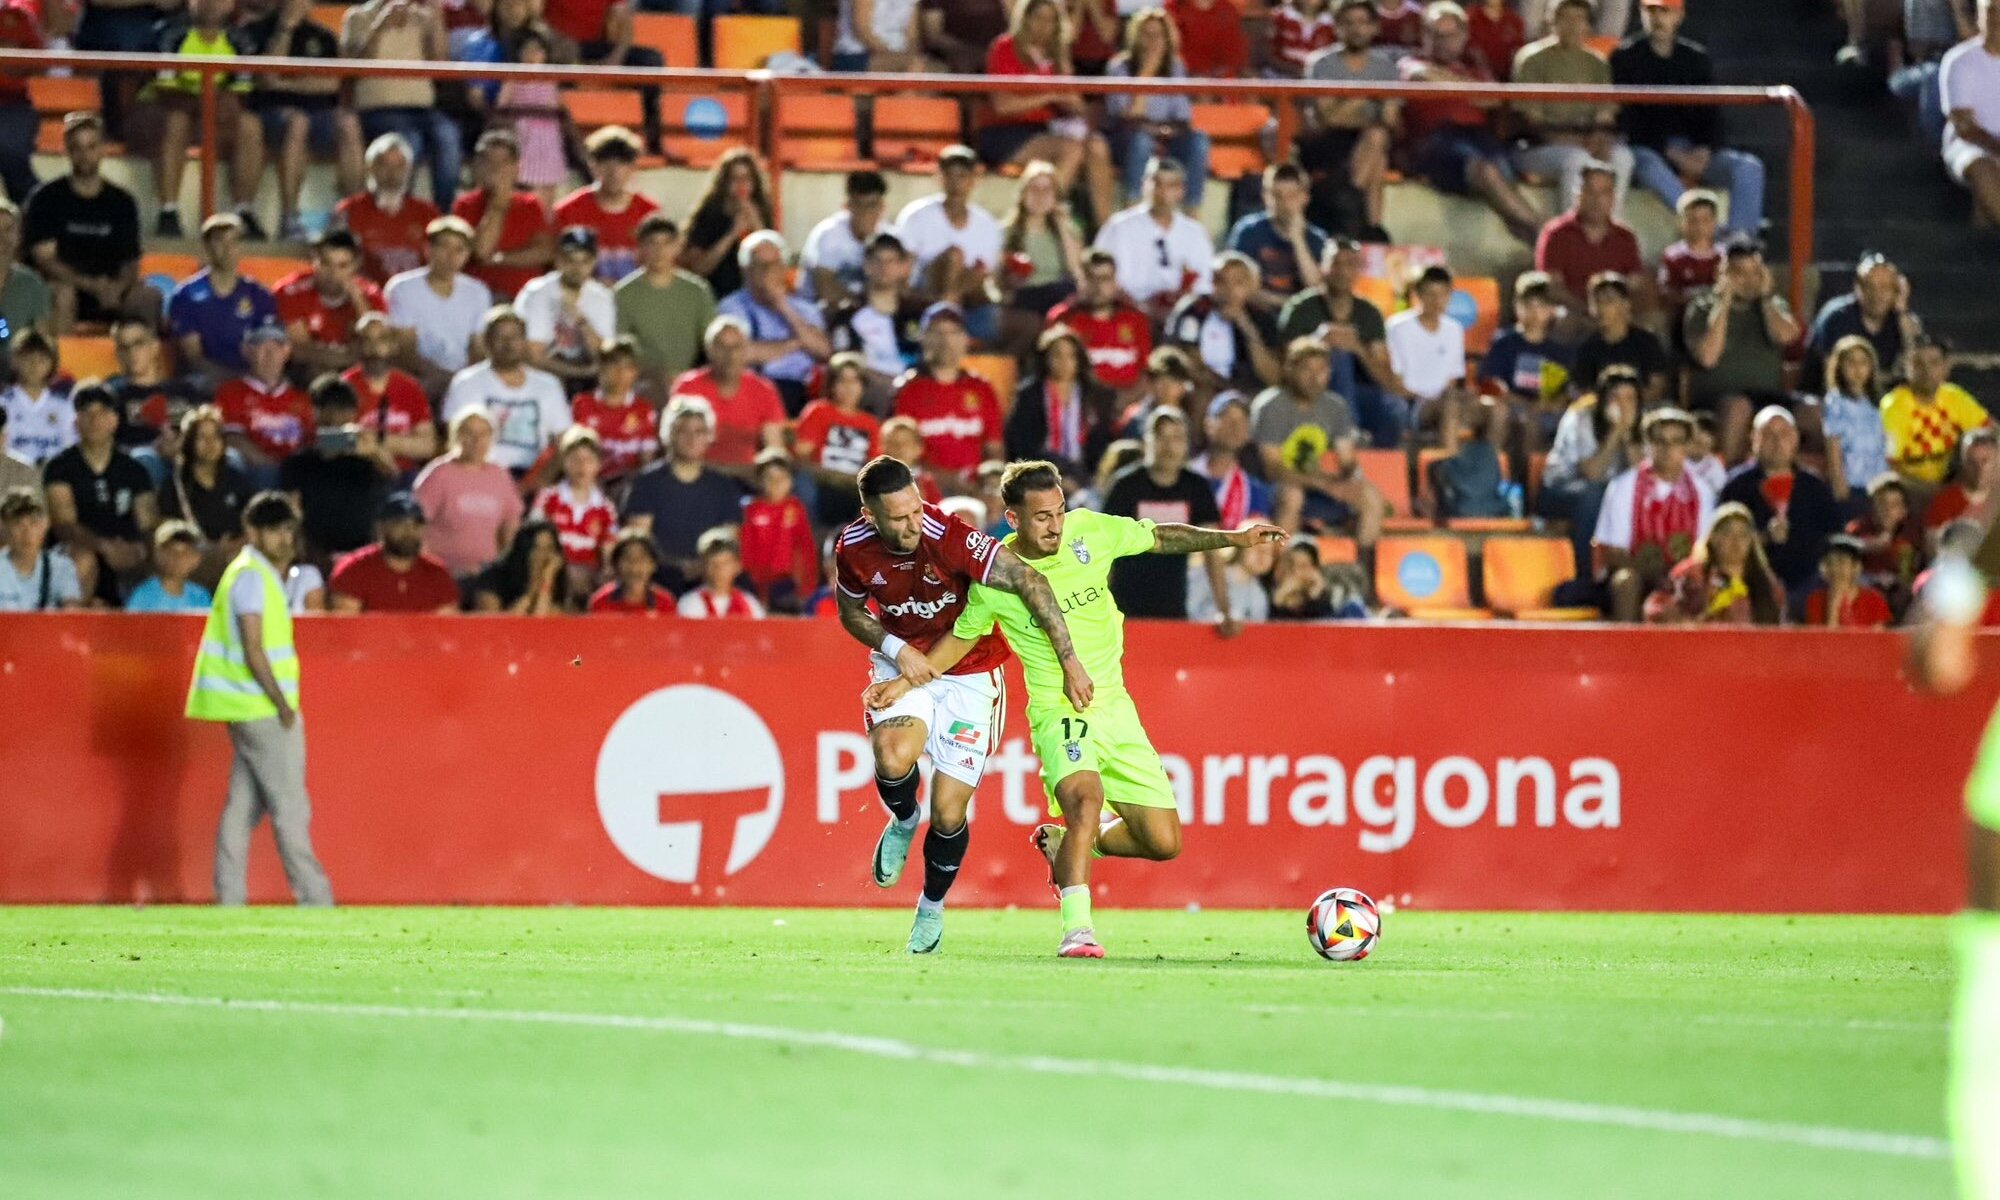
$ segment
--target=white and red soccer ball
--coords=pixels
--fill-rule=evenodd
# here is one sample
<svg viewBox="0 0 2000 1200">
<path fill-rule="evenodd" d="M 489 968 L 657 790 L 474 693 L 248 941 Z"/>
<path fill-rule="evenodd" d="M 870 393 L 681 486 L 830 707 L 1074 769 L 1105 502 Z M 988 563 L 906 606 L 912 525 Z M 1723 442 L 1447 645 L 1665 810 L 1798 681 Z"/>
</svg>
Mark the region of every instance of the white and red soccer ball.
<svg viewBox="0 0 2000 1200">
<path fill-rule="evenodd" d="M 1306 923 L 1308 938 L 1315 952 L 1325 959 L 1342 962 L 1362 960 L 1372 951 L 1380 937 L 1381 917 L 1376 903 L 1366 894 L 1352 888 L 1334 888 L 1323 893 L 1309 906 Z"/>
</svg>

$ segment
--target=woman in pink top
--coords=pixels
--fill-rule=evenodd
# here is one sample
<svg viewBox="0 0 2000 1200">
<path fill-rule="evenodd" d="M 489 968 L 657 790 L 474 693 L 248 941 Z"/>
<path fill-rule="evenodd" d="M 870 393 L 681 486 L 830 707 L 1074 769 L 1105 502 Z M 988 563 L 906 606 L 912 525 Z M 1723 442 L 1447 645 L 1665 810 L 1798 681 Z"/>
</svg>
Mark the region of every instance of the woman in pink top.
<svg viewBox="0 0 2000 1200">
<path fill-rule="evenodd" d="M 416 479 L 413 490 L 426 515 L 424 549 L 438 558 L 456 575 L 465 575 L 494 561 L 510 543 L 524 515 L 524 504 L 508 470 L 487 460 L 494 441 L 494 422 L 484 407 L 474 405 L 460 411 L 450 424 L 449 452 L 426 466 Z"/>
</svg>

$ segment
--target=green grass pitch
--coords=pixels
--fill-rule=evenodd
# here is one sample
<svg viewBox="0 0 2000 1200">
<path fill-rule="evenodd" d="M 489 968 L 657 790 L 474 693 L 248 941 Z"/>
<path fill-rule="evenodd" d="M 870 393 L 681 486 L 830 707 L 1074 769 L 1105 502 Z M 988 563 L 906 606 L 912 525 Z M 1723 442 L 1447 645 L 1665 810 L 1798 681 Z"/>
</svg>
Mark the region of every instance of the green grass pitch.
<svg viewBox="0 0 2000 1200">
<path fill-rule="evenodd" d="M 908 914 L 898 911 L 431 909 L 10 909 L 0 909 L 0 1195 L 28 1200 L 359 1197 L 1448 1197 L 1948 1197 L 1941 1110 L 1950 985 L 1946 922 L 1932 919 L 1390 913 L 1377 954 L 1361 964 L 1323 964 L 1308 951 L 1301 913 L 1099 912 L 1108 961 L 1055 961 L 1053 912 L 952 912 L 939 957 L 903 956 Z"/>
</svg>

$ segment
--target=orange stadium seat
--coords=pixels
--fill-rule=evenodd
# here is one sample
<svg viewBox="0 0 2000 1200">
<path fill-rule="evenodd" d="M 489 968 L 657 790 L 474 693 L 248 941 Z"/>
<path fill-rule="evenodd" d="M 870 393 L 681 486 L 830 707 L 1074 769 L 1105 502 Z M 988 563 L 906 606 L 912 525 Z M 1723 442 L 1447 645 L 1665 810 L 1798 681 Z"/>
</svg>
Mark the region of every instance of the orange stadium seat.
<svg viewBox="0 0 2000 1200">
<path fill-rule="evenodd" d="M 1322 566 L 1355 564 L 1359 562 L 1359 546 L 1353 538 L 1330 535 L 1321 535 L 1314 540 Z"/>
<path fill-rule="evenodd" d="M 725 92 L 714 95 L 667 93 L 662 99 L 665 149 L 672 158 L 699 168 L 711 167 L 727 150 L 743 144 L 747 138 L 749 118 L 746 96 L 739 92 Z"/>
<path fill-rule="evenodd" d="M 1448 536 L 1388 536 L 1376 544 L 1375 592 L 1383 604 L 1422 619 L 1449 620 L 1478 620 L 1490 618 L 1490 612 L 1472 606 L 1468 552 L 1464 540 Z"/>
<path fill-rule="evenodd" d="M 1196 103 L 1192 105 L 1192 125 L 1211 138 L 1210 175 L 1217 179 L 1233 179 L 1262 172 L 1268 163 L 1263 140 L 1264 131 L 1270 118 L 1268 110 L 1259 104 L 1239 103 Z"/>
<path fill-rule="evenodd" d="M 877 98 L 873 106 L 872 129 L 872 157 L 882 165 L 924 172 L 931 171 L 938 155 L 947 147 L 963 140 L 963 112 L 957 99 L 932 96 L 883 96 Z"/>
<path fill-rule="evenodd" d="M 563 103 L 576 125 L 586 131 L 613 125 L 637 129 L 643 124 L 643 110 L 638 92 L 629 89 L 599 88 L 587 88 L 568 92 L 563 98 Z"/>
<path fill-rule="evenodd" d="M 254 280 L 269 288 L 274 288 L 278 283 L 307 265 L 303 259 L 265 256 L 244 256 L 239 265 L 240 274 Z"/>
<path fill-rule="evenodd" d="M 174 286 L 187 279 L 202 269 L 202 262 L 195 254 L 149 251 L 141 259 L 140 273 L 143 279 L 161 288 L 163 295 L 171 295 Z"/>
<path fill-rule="evenodd" d="M 1596 620 L 1601 614 L 1594 608 L 1553 608 L 1555 588 L 1576 576 L 1575 550 L 1569 539 L 1534 537 L 1496 537 L 1487 539 L 1482 549 L 1482 580 L 1486 603 L 1495 610 L 1521 620 L 1540 621 Z"/>
<path fill-rule="evenodd" d="M 839 93 L 786 93 L 777 96 L 775 115 L 777 137 L 775 155 L 780 166 L 829 171 L 849 171 L 861 167 L 857 115 L 852 97 Z"/>
<path fill-rule="evenodd" d="M 700 67 L 696 20 L 693 16 L 676 14 L 636 13 L 634 17 L 634 44 L 658 50 L 667 68 L 695 69 Z"/>
<path fill-rule="evenodd" d="M 994 389 L 998 397 L 1003 415 L 1010 411 L 1018 381 L 1018 368 L 1014 358 L 1004 354 L 969 354 L 964 361 L 965 369 L 984 378 Z"/>
<path fill-rule="evenodd" d="M 1357 296 L 1374 304 L 1385 318 L 1392 315 L 1402 307 L 1394 283 L 1384 278 L 1368 276 L 1356 280 L 1354 291 Z"/>
<path fill-rule="evenodd" d="M 31 76 L 27 82 L 31 102 L 38 113 L 59 118 L 73 111 L 100 111 L 102 102 L 99 80 L 94 76 L 53 77 Z"/>
<path fill-rule="evenodd" d="M 1409 462 L 1406 453 L 1399 449 L 1362 449 L 1357 452 L 1359 470 L 1382 494 L 1389 507 L 1389 514 L 1384 523 L 1385 530 L 1411 532 L 1430 530 L 1433 522 L 1415 515 L 1409 475 Z"/>
<path fill-rule="evenodd" d="M 337 36 L 341 34 L 346 16 L 351 6 L 343 3 L 317 3 L 310 6 L 309 15 L 311 20 L 331 31 Z"/>
<path fill-rule="evenodd" d="M 1468 277 L 1456 279 L 1456 291 L 1467 295 L 1476 305 L 1476 320 L 1467 330 L 1466 337 L 1468 353 L 1482 354 L 1491 344 L 1498 330 L 1500 319 L 1500 294 L 1498 280 L 1485 277 Z"/>
<path fill-rule="evenodd" d="M 798 54 L 803 49 L 798 19 L 787 16 L 725 15 L 715 18 L 713 26 L 713 67 L 723 70 L 752 70 L 762 68 L 771 55 L 784 52 Z"/>
<path fill-rule="evenodd" d="M 114 347 L 114 339 L 108 336 L 69 335 L 59 338 L 60 371 L 79 381 L 107 377 L 117 374 L 119 370 Z"/>
</svg>

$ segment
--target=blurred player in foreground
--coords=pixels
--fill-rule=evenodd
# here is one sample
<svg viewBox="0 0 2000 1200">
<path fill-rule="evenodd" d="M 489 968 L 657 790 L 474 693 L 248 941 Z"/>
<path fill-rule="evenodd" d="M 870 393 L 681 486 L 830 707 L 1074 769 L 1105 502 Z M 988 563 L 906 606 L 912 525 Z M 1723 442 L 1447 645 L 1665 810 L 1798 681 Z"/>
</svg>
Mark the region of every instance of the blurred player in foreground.
<svg viewBox="0 0 2000 1200">
<path fill-rule="evenodd" d="M 892 816 L 875 848 L 871 870 L 876 885 L 887 888 L 900 879 L 918 821 L 918 758 L 928 752 L 933 765 L 929 828 L 924 844 L 925 880 L 907 948 L 912 953 L 933 953 L 941 942 L 943 901 L 962 864 L 969 838 L 967 808 L 1000 735 L 1005 709 L 1002 671 L 1008 648 L 996 635 L 960 650 L 946 666 L 933 670 L 924 653 L 952 630 L 976 581 L 1008 597 L 1046 629 L 1059 689 L 1080 709 L 1091 703 L 1092 684 L 1072 646 L 1062 613 L 1048 582 L 995 540 L 922 500 L 908 464 L 878 455 L 857 474 L 864 513 L 839 533 L 835 549 L 837 605 L 842 627 L 870 650 L 872 680 L 903 678 L 915 687 L 894 702 L 863 711 L 875 759 L 878 792 Z"/>
<path fill-rule="evenodd" d="M 1988 727 L 1967 785 L 1969 901 L 1958 930 L 1960 990 L 1952 1035 L 1952 1080 L 1949 1105 L 1963 1195 L 1969 1200 L 2000 1200 L 2000 718 Z M 1973 638 L 1986 606 L 1987 586 L 1978 569 L 1961 556 L 1942 557 L 1920 595 L 1925 614 L 1912 642 L 1912 676 L 1929 689 L 1949 695 L 1969 684 L 1976 666 Z"/>
<path fill-rule="evenodd" d="M 1014 595 L 978 585 L 950 632 L 930 648 L 927 666 L 945 672 L 979 647 L 997 624 L 1022 662 L 1029 692 L 1027 713 L 1052 812 L 1065 824 L 1038 826 L 1034 839 L 1049 861 L 1062 906 L 1063 933 L 1057 954 L 1067 958 L 1103 958 L 1104 950 L 1093 934 L 1089 888 L 1090 859 L 1096 855 L 1168 861 L 1180 852 L 1180 829 L 1175 793 L 1126 689 L 1122 673 L 1124 616 L 1112 598 L 1108 577 L 1117 558 L 1148 553 L 1186 554 L 1285 539 L 1283 529 L 1258 523 L 1232 532 L 1112 516 L 1085 510 L 1067 513 L 1060 473 L 1051 462 L 1012 463 L 1002 478 L 1001 494 L 1013 533 L 1001 542 L 1046 579 L 1060 599 L 1085 670 L 1096 684 L 1096 700 L 1086 707 L 1064 689 L 1065 669 L 1041 621 Z M 903 698 L 911 682 L 908 676 L 877 683 L 866 695 L 869 706 L 884 709 Z M 1100 818 L 1107 801 L 1118 819 L 1100 830 Z"/>
</svg>

